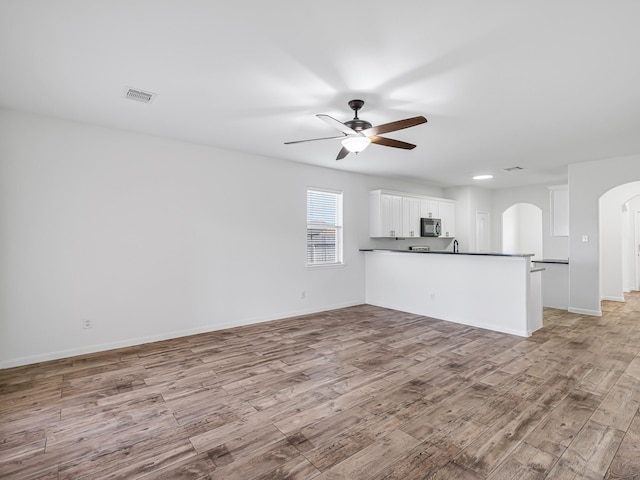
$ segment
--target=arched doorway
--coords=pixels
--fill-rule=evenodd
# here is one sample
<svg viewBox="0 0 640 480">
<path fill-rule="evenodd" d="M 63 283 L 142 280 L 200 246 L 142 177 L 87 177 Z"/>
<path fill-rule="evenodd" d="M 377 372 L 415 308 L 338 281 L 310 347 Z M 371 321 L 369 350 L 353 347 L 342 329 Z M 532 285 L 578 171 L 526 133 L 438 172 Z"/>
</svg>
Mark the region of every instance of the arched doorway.
<svg viewBox="0 0 640 480">
<path fill-rule="evenodd" d="M 535 205 L 527 203 L 519 203 L 513 205 L 504 211 L 502 215 L 502 249 L 503 253 L 514 254 L 518 253 L 533 254 L 532 259 L 542 260 L 543 256 L 542 210 Z"/>
<path fill-rule="evenodd" d="M 624 301 L 624 291 L 639 290 L 640 265 L 638 256 L 640 241 L 640 181 L 636 181 L 614 187 L 603 194 L 599 200 L 599 232 L 600 296 L 601 300 Z"/>
</svg>

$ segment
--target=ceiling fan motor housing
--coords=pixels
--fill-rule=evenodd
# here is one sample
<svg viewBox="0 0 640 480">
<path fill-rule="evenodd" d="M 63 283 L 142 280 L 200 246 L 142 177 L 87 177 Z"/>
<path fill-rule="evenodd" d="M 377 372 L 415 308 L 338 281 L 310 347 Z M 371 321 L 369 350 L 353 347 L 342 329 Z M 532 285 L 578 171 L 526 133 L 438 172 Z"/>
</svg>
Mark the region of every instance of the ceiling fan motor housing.
<svg viewBox="0 0 640 480">
<path fill-rule="evenodd" d="M 344 124 L 357 132 L 373 127 L 371 123 L 364 120 L 357 118 L 353 118 L 355 119 L 344 122 Z"/>
</svg>

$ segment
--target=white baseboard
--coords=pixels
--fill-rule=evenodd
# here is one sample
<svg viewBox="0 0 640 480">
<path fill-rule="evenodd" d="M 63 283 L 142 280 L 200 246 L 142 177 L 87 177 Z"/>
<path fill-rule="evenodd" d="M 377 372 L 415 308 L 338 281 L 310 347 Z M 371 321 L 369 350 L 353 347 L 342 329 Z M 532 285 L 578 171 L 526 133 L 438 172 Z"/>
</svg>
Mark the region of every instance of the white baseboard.
<svg viewBox="0 0 640 480">
<path fill-rule="evenodd" d="M 601 300 L 610 301 L 621 302 L 625 302 L 625 301 L 624 297 L 602 296 L 604 297 L 601 297 Z"/>
<path fill-rule="evenodd" d="M 79 348 L 49 352 L 35 355 L 6 359 L 0 363 L 0 370 L 37 363 L 73 357 L 83 355 L 167 340 L 243 326 L 299 316 L 334 310 L 364 304 L 360 301 L 302 310 L 296 310 L 267 316 L 244 319 L 233 322 L 219 323 L 191 329 L 168 332 L 160 334 L 121 340 L 121 341 L 91 345 Z"/>
<path fill-rule="evenodd" d="M 367 304 L 384 308 L 388 308 L 397 311 L 409 313 L 443 321 L 474 327 L 522 337 L 527 337 L 531 336 L 532 332 L 527 330 L 513 329 L 491 324 L 491 325 L 482 322 L 478 322 L 473 319 L 441 318 L 437 317 L 418 311 L 413 311 L 401 305 L 376 303 L 376 302 L 367 301 Z"/>
<path fill-rule="evenodd" d="M 602 315 L 602 311 L 600 310 L 592 310 L 577 308 L 569 307 L 568 310 L 569 312 L 583 315 L 596 316 L 601 317 Z"/>
</svg>

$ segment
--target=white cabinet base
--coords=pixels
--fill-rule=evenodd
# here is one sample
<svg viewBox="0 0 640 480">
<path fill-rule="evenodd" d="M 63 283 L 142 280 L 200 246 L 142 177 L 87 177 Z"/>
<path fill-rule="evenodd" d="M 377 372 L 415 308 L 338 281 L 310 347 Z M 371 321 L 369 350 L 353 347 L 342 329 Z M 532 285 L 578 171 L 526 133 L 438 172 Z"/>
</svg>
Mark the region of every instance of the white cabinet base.
<svg viewBox="0 0 640 480">
<path fill-rule="evenodd" d="M 507 256 L 396 252 L 379 250 L 366 253 L 366 303 L 458 323 L 526 337 L 542 326 L 542 313 L 539 272 L 530 273 L 530 256 Z M 532 290 L 531 275 L 537 276 Z"/>
</svg>

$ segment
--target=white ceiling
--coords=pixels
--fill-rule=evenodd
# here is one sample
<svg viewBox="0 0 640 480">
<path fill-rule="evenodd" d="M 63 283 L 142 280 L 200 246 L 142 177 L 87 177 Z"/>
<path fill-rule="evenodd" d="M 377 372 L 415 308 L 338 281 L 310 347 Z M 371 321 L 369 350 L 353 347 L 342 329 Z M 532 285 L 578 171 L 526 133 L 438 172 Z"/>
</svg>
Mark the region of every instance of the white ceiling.
<svg viewBox="0 0 640 480">
<path fill-rule="evenodd" d="M 480 184 L 491 189 L 537 183 L 556 184 L 566 182 L 567 164 L 640 152 L 640 2 L 633 0 L 456 0 L 340 1 L 268 0 L 0 0 L 0 107 L 20 110 L 351 171 L 406 178 L 442 185 L 469 185 L 473 174 L 492 173 L 496 178 Z M 337 133 L 313 115 L 323 112 L 343 121 L 353 118 L 346 101 L 359 97 L 367 102 L 359 116 L 375 125 L 417 115 L 427 116 L 429 123 L 385 135 L 419 145 L 410 151 L 372 145 L 360 155 L 334 161 L 341 145 L 337 139 L 284 146 L 285 141 L 330 136 Z M 147 105 L 124 98 L 126 86 L 157 93 L 155 100 Z M 521 172 L 505 173 L 503 168 L 521 166 Z"/>
</svg>

